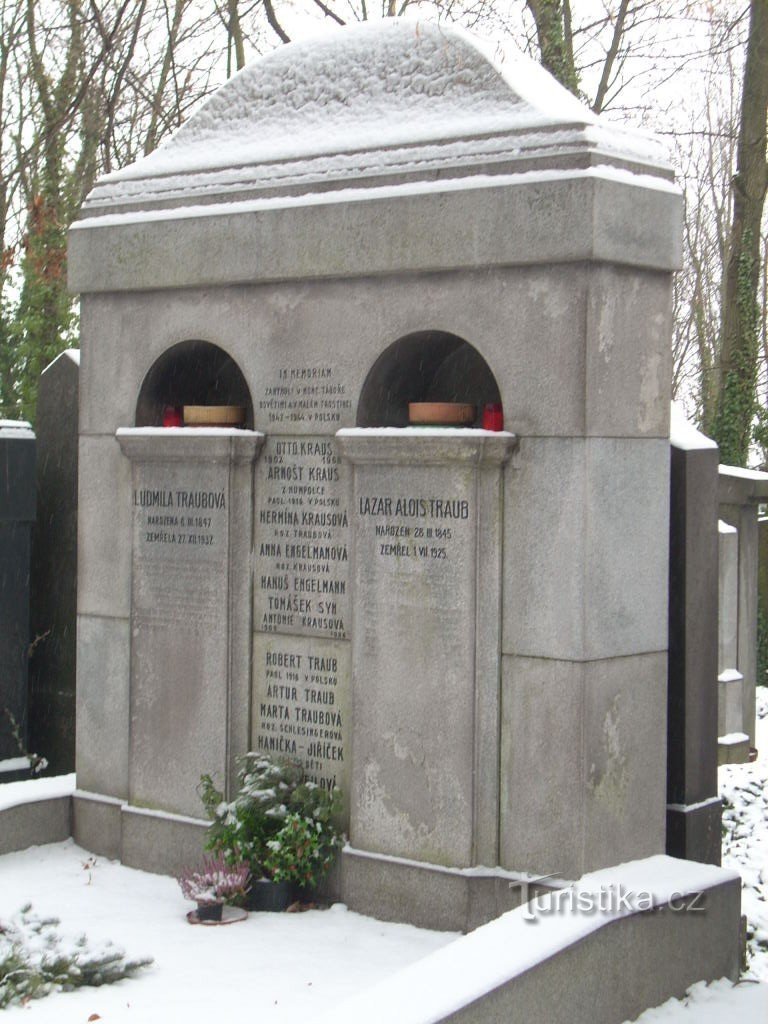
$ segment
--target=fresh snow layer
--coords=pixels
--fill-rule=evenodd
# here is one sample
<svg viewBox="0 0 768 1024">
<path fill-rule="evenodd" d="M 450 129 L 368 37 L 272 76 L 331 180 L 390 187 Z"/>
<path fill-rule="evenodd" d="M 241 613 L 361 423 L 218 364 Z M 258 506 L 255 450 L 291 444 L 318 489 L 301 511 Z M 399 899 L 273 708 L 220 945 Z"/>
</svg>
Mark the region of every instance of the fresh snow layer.
<svg viewBox="0 0 768 1024">
<path fill-rule="evenodd" d="M 189 926 L 184 915 L 193 905 L 184 900 L 175 879 L 133 870 L 88 853 L 69 841 L 0 857 L 0 918 L 16 913 L 25 902 L 31 902 L 37 915 L 60 917 L 62 932 L 75 937 L 85 932 L 92 945 L 110 939 L 131 957 L 152 956 L 156 963 L 135 978 L 112 985 L 59 994 L 3 1011 L 3 1024 L 81 1024 L 97 1013 L 104 1024 L 168 1024 L 169 1020 L 197 1024 L 244 1019 L 275 1024 L 305 1024 L 358 990 L 365 988 L 455 939 L 455 934 L 433 932 L 406 925 L 383 923 L 348 911 L 341 905 L 301 914 L 251 913 L 246 921 L 220 927 Z"/>
<path fill-rule="evenodd" d="M 460 28 L 404 19 L 385 19 L 285 45 L 248 65 L 216 92 L 190 120 L 153 154 L 103 179 L 109 181 L 279 159 L 297 159 L 308 155 L 460 137 L 560 123 L 594 124 L 598 120 L 534 61 L 516 50 L 498 48 L 495 52 Z"/>
<path fill-rule="evenodd" d="M 698 430 L 687 418 L 681 404 L 674 401 L 671 404 L 670 433 L 670 440 L 673 447 L 683 450 L 717 449 L 716 442 Z"/>
<path fill-rule="evenodd" d="M 33 439 L 35 436 L 30 423 L 26 421 L 17 421 L 4 419 L 0 419 L 0 437 L 15 438 L 29 438 Z"/>
<path fill-rule="evenodd" d="M 738 1024 L 763 1024 L 768 1018 L 768 986 L 746 982 L 734 986 L 729 980 L 721 979 L 708 985 L 703 981 L 692 986 L 683 1000 L 671 999 L 660 1007 L 648 1010 L 636 1019 L 636 1024 Z"/>
<path fill-rule="evenodd" d="M 209 195 L 219 204 L 244 192 L 290 190 L 308 195 L 345 180 L 361 183 L 385 176 L 396 179 L 458 176 L 462 181 L 478 165 L 502 165 L 532 156 L 553 162 L 572 153 L 597 155 L 606 162 L 630 161 L 635 169 L 671 176 L 666 150 L 656 138 L 602 121 L 544 71 L 540 65 L 511 46 L 472 37 L 458 27 L 400 18 L 352 26 L 280 47 L 244 68 L 216 92 L 176 133 L 149 156 L 101 178 L 85 203 L 85 214 L 125 203 L 137 208 L 158 203 L 189 206 Z"/>
<path fill-rule="evenodd" d="M 71 795 L 75 789 L 75 774 L 38 778 L 0 784 L 0 810 L 28 802 L 32 802 Z M 29 762 L 25 757 L 23 767 L 29 767 Z M 0 893 L 4 886 L 0 885 Z M 0 882 L 3 877 L 0 873 Z"/>
<path fill-rule="evenodd" d="M 86 215 L 71 225 L 71 230 L 93 229 L 150 221 L 184 220 L 205 217 L 246 214 L 300 207 L 329 205 L 345 202 L 363 202 L 398 199 L 427 194 L 442 194 L 459 191 L 468 193 L 473 190 L 589 179 L 609 180 L 633 187 L 648 188 L 676 195 L 680 192 L 674 183 L 663 178 L 634 173 L 605 164 L 578 170 L 568 169 L 537 170 L 510 174 L 479 174 L 468 177 L 405 181 L 394 185 L 338 188 L 331 191 L 309 191 L 296 195 L 280 195 L 195 205 L 190 195 L 184 189 L 185 200 L 183 205 L 164 208 L 134 209 L 117 213 L 89 216 L 87 210 L 106 207 L 110 204 L 90 203 L 86 209 Z"/>
<path fill-rule="evenodd" d="M 197 437 L 206 436 L 219 437 L 223 436 L 234 437 L 260 437 L 264 435 L 254 431 L 233 427 L 126 427 L 116 429 L 116 437 L 155 436 L 167 437 L 172 436 L 192 436 Z"/>
</svg>

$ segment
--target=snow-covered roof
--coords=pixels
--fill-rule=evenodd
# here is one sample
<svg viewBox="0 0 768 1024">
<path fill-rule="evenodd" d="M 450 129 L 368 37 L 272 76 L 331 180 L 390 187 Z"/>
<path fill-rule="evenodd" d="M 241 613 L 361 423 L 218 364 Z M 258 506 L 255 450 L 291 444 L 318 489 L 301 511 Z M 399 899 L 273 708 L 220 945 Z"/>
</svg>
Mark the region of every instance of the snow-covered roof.
<svg viewBox="0 0 768 1024">
<path fill-rule="evenodd" d="M 127 168 L 101 178 L 85 203 L 82 216 L 235 201 L 272 195 L 299 195 L 336 189 L 491 174 L 497 175 L 549 168 L 619 167 L 647 175 L 671 177 L 664 150 L 655 140 L 603 123 L 532 60 L 510 46 L 483 43 L 457 27 L 403 19 L 360 25 L 282 47 L 244 68 L 213 95 L 195 115 L 155 152 Z"/>
</svg>

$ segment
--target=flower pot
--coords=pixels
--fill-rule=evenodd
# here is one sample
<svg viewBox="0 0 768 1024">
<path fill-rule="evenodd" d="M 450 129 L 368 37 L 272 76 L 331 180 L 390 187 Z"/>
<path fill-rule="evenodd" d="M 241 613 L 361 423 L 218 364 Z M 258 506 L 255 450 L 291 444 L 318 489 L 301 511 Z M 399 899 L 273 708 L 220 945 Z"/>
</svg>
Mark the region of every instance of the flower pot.
<svg viewBox="0 0 768 1024">
<path fill-rule="evenodd" d="M 245 902 L 245 907 L 249 910 L 255 911 L 278 912 L 284 911 L 295 900 L 293 883 L 288 881 L 275 882 L 268 879 L 253 880 Z"/>
<path fill-rule="evenodd" d="M 197 916 L 199 921 L 221 921 L 222 917 L 223 903 L 197 903 Z"/>
</svg>

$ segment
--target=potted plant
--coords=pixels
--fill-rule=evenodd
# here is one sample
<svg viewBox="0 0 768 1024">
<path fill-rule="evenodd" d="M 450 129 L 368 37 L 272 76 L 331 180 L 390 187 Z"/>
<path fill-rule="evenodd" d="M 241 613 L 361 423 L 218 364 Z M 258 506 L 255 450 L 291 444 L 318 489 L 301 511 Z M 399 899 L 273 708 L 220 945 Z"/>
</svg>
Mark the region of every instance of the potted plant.
<svg viewBox="0 0 768 1024">
<path fill-rule="evenodd" d="M 251 751 L 240 759 L 238 765 L 238 791 L 233 801 L 227 802 L 209 775 L 202 776 L 199 792 L 211 821 L 206 846 L 229 863 L 245 861 L 251 870 L 252 882 L 247 904 L 250 909 L 283 910 L 296 898 L 298 888 L 314 888 L 330 867 L 342 838 L 337 823 L 340 795 L 338 790 L 329 793 L 306 779 L 302 766 L 288 759 Z"/>
<path fill-rule="evenodd" d="M 199 921 L 221 921 L 224 904 L 244 895 L 247 891 L 249 876 L 249 866 L 243 862 L 229 863 L 223 856 L 203 858 L 202 868 L 198 869 L 185 868 L 178 879 L 184 898 L 197 902 L 197 917 Z"/>
</svg>

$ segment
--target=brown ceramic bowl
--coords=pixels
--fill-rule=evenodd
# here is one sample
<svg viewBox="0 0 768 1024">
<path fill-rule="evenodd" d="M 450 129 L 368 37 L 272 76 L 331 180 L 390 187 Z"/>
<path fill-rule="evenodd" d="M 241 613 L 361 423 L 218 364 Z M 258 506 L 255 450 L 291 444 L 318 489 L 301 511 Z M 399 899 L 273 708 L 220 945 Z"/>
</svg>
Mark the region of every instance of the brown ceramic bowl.
<svg viewBox="0 0 768 1024">
<path fill-rule="evenodd" d="M 245 421 L 245 408 L 237 406 L 208 406 L 186 405 L 183 408 L 184 425 L 195 427 L 241 427 Z"/>
<path fill-rule="evenodd" d="M 409 404 L 409 423 L 416 425 L 453 426 L 466 426 L 474 422 L 476 415 L 476 407 L 470 404 L 446 402 L 415 402 Z"/>
</svg>

